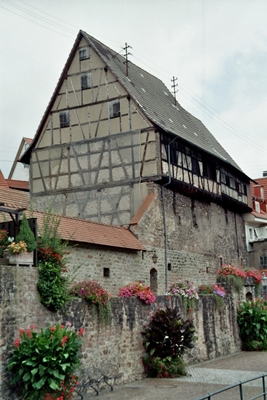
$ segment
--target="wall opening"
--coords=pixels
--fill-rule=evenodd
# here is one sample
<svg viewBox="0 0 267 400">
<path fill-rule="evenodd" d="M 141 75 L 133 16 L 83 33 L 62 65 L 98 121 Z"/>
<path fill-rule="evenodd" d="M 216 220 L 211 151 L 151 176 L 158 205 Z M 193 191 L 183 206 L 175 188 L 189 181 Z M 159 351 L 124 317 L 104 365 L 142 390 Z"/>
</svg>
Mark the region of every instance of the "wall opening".
<svg viewBox="0 0 267 400">
<path fill-rule="evenodd" d="M 150 288 L 156 295 L 157 293 L 158 286 L 157 277 L 157 270 L 154 268 L 153 267 L 150 271 Z"/>
</svg>

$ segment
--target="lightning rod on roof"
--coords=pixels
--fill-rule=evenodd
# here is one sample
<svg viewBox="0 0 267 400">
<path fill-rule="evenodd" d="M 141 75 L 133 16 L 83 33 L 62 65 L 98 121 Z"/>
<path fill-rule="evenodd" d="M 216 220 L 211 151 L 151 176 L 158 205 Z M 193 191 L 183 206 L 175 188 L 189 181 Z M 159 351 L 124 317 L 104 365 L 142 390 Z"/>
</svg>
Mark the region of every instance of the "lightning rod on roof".
<svg viewBox="0 0 267 400">
<path fill-rule="evenodd" d="M 124 56 L 126 60 L 125 62 L 126 66 L 126 76 L 128 76 L 128 65 L 129 59 L 128 61 L 128 56 L 132 54 L 130 53 L 128 53 L 128 49 L 133 47 L 130 46 L 126 44 L 128 43 L 125 43 L 125 47 L 122 49 L 125 50 L 125 54 Z"/>
<path fill-rule="evenodd" d="M 175 106 L 177 102 L 176 99 L 176 94 L 178 91 L 178 89 L 176 91 L 176 87 L 178 88 L 178 83 L 174 83 L 178 80 L 178 78 L 173 76 L 173 78 L 171 80 L 172 84 L 171 86 L 173 89 L 173 93 L 172 91 L 174 98 L 174 102 Z"/>
</svg>

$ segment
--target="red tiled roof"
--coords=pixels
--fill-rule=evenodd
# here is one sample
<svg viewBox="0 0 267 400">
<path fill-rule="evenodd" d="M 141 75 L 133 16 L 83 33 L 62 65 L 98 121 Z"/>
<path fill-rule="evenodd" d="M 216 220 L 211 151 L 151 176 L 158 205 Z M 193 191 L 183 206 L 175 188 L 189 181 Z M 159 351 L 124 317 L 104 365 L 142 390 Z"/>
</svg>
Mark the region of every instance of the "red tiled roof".
<svg viewBox="0 0 267 400">
<path fill-rule="evenodd" d="M 66 240 L 105 246 L 135 250 L 146 250 L 142 244 L 134 235 L 131 231 L 126 228 L 102 224 L 75 218 L 57 215 L 60 219 L 59 230 L 62 239 Z M 0 202 L 3 206 L 14 210 L 29 207 L 30 201 L 29 193 L 0 186 Z M 43 225 L 42 224 L 44 213 L 37 211 L 27 211 L 26 213 L 29 217 L 33 217 L 37 218 L 39 227 Z M 0 211 L 0 222 L 5 219 Z M 6 213 L 6 219 L 9 220 L 9 215 Z"/>
<path fill-rule="evenodd" d="M 155 197 L 155 195 L 154 193 L 148 195 L 143 203 L 139 208 L 134 216 L 130 222 L 130 225 L 133 225 L 138 224 L 138 223 L 141 219 L 148 208 L 152 202 Z"/>
<path fill-rule="evenodd" d="M 24 208 L 28 208 L 30 203 L 29 193 L 19 190 L 12 189 L 8 187 L 0 186 L 0 203 L 4 203 L 4 207 L 15 209 Z"/>
<path fill-rule="evenodd" d="M 59 214 L 60 222 L 58 231 L 62 239 L 66 240 L 105 246 L 135 250 L 147 250 L 138 239 L 134 235 L 131 231 L 126 228 L 102 224 L 71 217 L 61 216 Z M 44 213 L 34 210 L 33 215 L 38 221 L 38 225 L 42 227 L 42 224 Z"/>
<path fill-rule="evenodd" d="M 10 179 L 6 179 L 6 181 L 9 187 L 13 189 L 16 189 L 20 190 L 29 191 L 29 181 L 16 180 Z"/>
<path fill-rule="evenodd" d="M 4 177 L 4 176 L 1 170 L 0 171 L 0 187 L 8 187 L 8 185 L 5 178 Z"/>
</svg>

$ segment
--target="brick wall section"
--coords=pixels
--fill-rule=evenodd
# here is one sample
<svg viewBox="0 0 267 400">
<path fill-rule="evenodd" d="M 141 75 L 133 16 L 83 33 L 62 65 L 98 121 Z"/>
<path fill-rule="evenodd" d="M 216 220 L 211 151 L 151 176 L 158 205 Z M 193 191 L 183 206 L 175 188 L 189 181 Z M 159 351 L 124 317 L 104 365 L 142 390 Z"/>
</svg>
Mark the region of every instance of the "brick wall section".
<svg viewBox="0 0 267 400">
<path fill-rule="evenodd" d="M 40 304 L 36 285 L 39 271 L 35 268 L 0 266 L 0 287 L 1 335 L 0 339 L 1 377 L 0 399 L 5 400 L 15 399 L 14 395 L 9 393 L 8 386 L 9 379 L 3 369 L 11 346 L 18 334 L 18 328 L 27 328 L 33 324 L 38 328 L 59 322 L 71 321 L 75 329 L 85 328 L 83 351 L 83 357 L 87 365 L 99 366 L 106 361 L 114 361 L 120 364 L 120 370 L 124 372 L 121 382 L 127 382 L 143 378 L 142 357 L 144 353 L 141 333 L 143 325 L 149 321 L 149 313 L 159 307 L 164 307 L 168 304 L 173 306 L 177 304 L 182 311 L 181 299 L 176 297 L 158 296 L 157 303 L 152 306 L 142 304 L 138 299 L 123 299 L 113 298 L 111 302 L 112 306 L 112 321 L 110 325 L 102 327 L 98 325 L 96 317 L 91 312 L 87 304 L 79 299 L 72 300 L 62 312 L 54 313 L 50 312 Z M 197 331 L 198 338 L 195 349 L 190 352 L 187 358 L 188 362 L 195 362 L 229 354 L 240 350 L 240 343 L 236 318 L 236 300 L 229 294 L 225 300 L 225 309 L 221 312 L 216 311 L 212 298 L 205 298 L 199 302 L 198 307 L 194 314 L 194 321 Z"/>
</svg>

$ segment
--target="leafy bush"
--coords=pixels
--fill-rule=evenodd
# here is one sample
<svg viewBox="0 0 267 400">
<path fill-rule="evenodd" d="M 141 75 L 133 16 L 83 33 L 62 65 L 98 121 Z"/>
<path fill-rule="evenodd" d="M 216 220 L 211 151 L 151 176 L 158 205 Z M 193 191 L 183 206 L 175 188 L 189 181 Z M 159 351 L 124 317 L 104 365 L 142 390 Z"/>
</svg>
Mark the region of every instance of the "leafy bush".
<svg viewBox="0 0 267 400">
<path fill-rule="evenodd" d="M 27 250 L 25 251 L 31 252 L 35 250 L 36 246 L 36 240 L 34 235 L 30 227 L 26 216 L 24 212 L 23 215 L 20 226 L 18 235 L 17 236 L 15 242 L 18 243 L 22 241 L 26 243 L 27 247 Z"/>
<path fill-rule="evenodd" d="M 93 280 L 85 280 L 80 282 L 73 284 L 70 291 L 70 295 L 84 299 L 92 306 L 96 308 L 97 313 L 100 323 L 106 323 L 110 321 L 111 313 L 111 308 L 109 300 L 110 296 L 107 290 L 104 289 L 100 283 Z"/>
<path fill-rule="evenodd" d="M 81 328 L 77 333 L 62 325 L 58 325 L 45 328 L 39 332 L 35 332 L 33 326 L 25 330 L 20 329 L 20 336 L 15 341 L 11 357 L 9 358 L 7 367 L 12 375 L 11 385 L 19 384 L 21 394 L 23 399 L 32 400 L 43 398 L 45 393 L 55 393 L 58 397 L 64 394 L 64 399 L 70 399 L 78 379 L 74 379 L 73 374 L 80 364 L 80 350 L 82 342 L 80 337 L 85 329 Z"/>
<path fill-rule="evenodd" d="M 210 284 L 212 285 L 201 285 L 198 289 L 198 290 L 199 295 L 207 295 L 212 296 L 215 301 L 216 307 L 217 309 L 221 311 L 223 309 L 224 305 L 224 300 L 223 300 L 226 294 L 225 290 L 222 287 L 222 286 L 214 284 Z"/>
<path fill-rule="evenodd" d="M 51 262 L 46 261 L 38 264 L 39 272 L 39 279 L 37 285 L 38 290 L 40 295 L 40 300 L 42 304 L 52 311 L 56 311 L 60 309 L 70 299 L 69 292 L 69 282 L 67 277 L 62 276 L 60 266 Z"/>
<path fill-rule="evenodd" d="M 4 256 L 3 255 L 3 252 L 8 246 L 9 245 L 8 234 L 6 230 L 0 230 L 0 257 Z"/>
<path fill-rule="evenodd" d="M 161 378 L 174 378 L 186 375 L 185 364 L 181 357 L 178 356 L 174 358 L 168 357 L 162 359 L 159 357 L 148 357 L 144 363 L 145 373 L 149 376 Z"/>
<path fill-rule="evenodd" d="M 267 302 L 260 299 L 249 301 L 244 301 L 239 304 L 237 311 L 237 320 L 239 325 L 240 331 L 240 337 L 242 341 L 242 346 L 243 350 L 267 350 Z"/>
<path fill-rule="evenodd" d="M 168 295 L 178 295 L 182 296 L 182 300 L 183 304 L 184 307 L 187 312 L 190 311 L 194 310 L 196 306 L 196 302 L 199 298 L 197 289 L 194 287 L 193 283 L 192 283 L 188 281 L 183 281 L 172 284 L 169 288 L 166 293 Z"/>
<path fill-rule="evenodd" d="M 44 213 L 42 225 L 38 226 L 38 237 L 39 235 L 38 244 L 38 260 L 41 262 L 45 262 L 47 261 L 55 263 L 64 267 L 66 262 L 65 257 L 67 253 L 66 249 L 68 245 L 68 242 L 62 240 L 59 234 L 60 216 L 52 214 L 50 210 L 48 211 Z"/>
<path fill-rule="evenodd" d="M 65 258 L 66 248 L 68 244 L 67 242 L 61 240 L 58 230 L 60 222 L 60 218 L 49 211 L 44 215 L 41 227 L 39 227 L 38 254 L 38 258 L 39 278 L 37 286 L 40 296 L 41 303 L 51 310 L 56 311 L 60 309 L 70 298 L 69 293 L 70 279 L 61 274 L 68 271 L 65 265 Z"/>
<path fill-rule="evenodd" d="M 132 297 L 136 297 L 138 298 L 147 304 L 150 304 L 155 302 L 156 301 L 156 297 L 154 293 L 151 290 L 149 286 L 145 286 L 142 282 L 138 282 L 130 283 L 127 285 L 119 289 L 118 296 L 119 297 L 126 297 L 124 298 Z"/>
<path fill-rule="evenodd" d="M 195 337 L 195 329 L 192 320 L 183 321 L 181 318 L 177 307 L 172 309 L 167 306 L 166 311 L 161 309 L 157 310 L 152 316 L 149 324 L 144 326 L 144 330 L 142 334 L 144 337 L 143 344 L 148 354 L 144 359 L 145 370 L 149 376 L 160 376 L 166 371 L 170 377 L 178 376 L 181 372 L 182 363 L 181 358 L 187 348 L 192 348 Z"/>
</svg>

